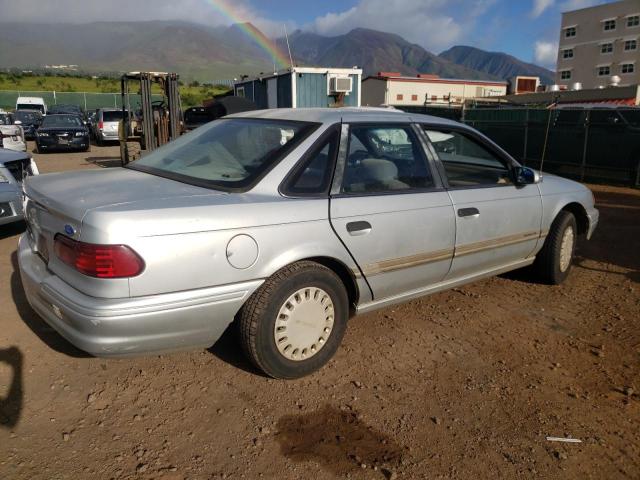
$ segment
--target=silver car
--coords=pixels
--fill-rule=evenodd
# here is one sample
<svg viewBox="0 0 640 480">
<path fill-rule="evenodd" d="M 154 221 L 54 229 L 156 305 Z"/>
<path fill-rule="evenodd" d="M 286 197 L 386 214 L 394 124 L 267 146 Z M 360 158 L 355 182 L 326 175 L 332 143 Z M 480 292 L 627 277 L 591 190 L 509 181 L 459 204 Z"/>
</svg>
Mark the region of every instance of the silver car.
<svg viewBox="0 0 640 480">
<path fill-rule="evenodd" d="M 16 222 L 23 219 L 23 202 L 22 187 L 23 181 L 26 177 L 38 174 L 37 166 L 29 154 L 0 148 L 0 225 Z"/>
<path fill-rule="evenodd" d="M 119 123 L 123 117 L 122 109 L 114 108 L 102 108 L 96 110 L 96 113 L 91 125 L 94 137 L 98 145 L 102 145 L 106 142 L 115 142 L 119 141 Z"/>
<path fill-rule="evenodd" d="M 235 320 L 243 349 L 256 366 L 275 378 L 297 378 L 318 369 L 332 357 L 341 342 L 349 317 L 533 264 L 539 280 L 558 285 L 568 276 L 578 235 L 590 237 L 599 221 L 591 192 L 581 184 L 522 167 L 495 144 L 471 128 L 445 119 L 389 111 L 383 109 L 269 109 L 229 116 L 201 127 L 123 168 L 42 175 L 26 182 L 28 231 L 19 240 L 19 264 L 25 290 L 32 307 L 63 336 L 78 347 L 97 356 L 118 356 L 211 346 Z"/>
</svg>

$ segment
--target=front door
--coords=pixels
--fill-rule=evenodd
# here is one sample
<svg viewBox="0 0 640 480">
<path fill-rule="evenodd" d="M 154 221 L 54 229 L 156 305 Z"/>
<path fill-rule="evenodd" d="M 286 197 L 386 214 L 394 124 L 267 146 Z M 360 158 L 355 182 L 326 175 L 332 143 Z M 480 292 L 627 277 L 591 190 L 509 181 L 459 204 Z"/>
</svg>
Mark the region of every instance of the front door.
<svg viewBox="0 0 640 480">
<path fill-rule="evenodd" d="M 481 273 L 522 261 L 532 254 L 541 236 L 542 203 L 538 185 L 514 185 L 508 160 L 489 144 L 465 131 L 440 129 L 435 127 L 425 127 L 425 131 L 441 162 L 456 216 L 456 231 L 455 256 L 447 279 L 453 279 Z"/>
<path fill-rule="evenodd" d="M 330 202 L 330 214 L 332 226 L 353 257 L 371 287 L 375 299 L 384 299 L 419 289 L 442 280 L 448 273 L 453 255 L 455 232 L 455 222 L 451 200 L 438 179 L 434 176 L 421 141 L 410 124 L 354 124 L 344 127 L 340 159 Z"/>
</svg>

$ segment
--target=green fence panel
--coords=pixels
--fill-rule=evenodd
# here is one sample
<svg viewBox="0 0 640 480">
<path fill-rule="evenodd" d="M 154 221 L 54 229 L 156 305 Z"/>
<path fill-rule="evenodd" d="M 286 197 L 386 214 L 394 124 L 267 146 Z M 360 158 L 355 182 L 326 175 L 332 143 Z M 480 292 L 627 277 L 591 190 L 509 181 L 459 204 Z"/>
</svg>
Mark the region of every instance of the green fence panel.
<svg viewBox="0 0 640 480">
<path fill-rule="evenodd" d="M 100 108 L 122 108 L 121 92 L 106 93 L 88 92 L 64 92 L 42 91 L 0 91 L 0 108 L 7 109 L 15 109 L 17 98 L 21 96 L 42 97 L 48 106 L 59 104 L 68 104 L 77 105 L 86 111 L 94 110 Z M 140 109 L 140 95 L 131 95 L 131 104 L 133 109 Z M 152 97 L 152 101 L 161 101 L 163 96 L 155 93 Z"/>
</svg>

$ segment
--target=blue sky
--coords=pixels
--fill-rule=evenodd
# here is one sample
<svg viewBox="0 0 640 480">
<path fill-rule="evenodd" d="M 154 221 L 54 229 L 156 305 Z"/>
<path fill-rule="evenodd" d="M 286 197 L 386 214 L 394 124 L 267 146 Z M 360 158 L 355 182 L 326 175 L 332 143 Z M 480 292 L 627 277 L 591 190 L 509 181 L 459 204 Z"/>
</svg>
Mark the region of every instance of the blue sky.
<svg viewBox="0 0 640 480">
<path fill-rule="evenodd" d="M 229 24 L 234 20 L 210 4 L 222 1 L 233 6 L 235 19 L 252 22 L 270 36 L 281 36 L 285 24 L 290 32 L 297 28 L 325 35 L 343 34 L 356 27 L 370 28 L 395 33 L 437 54 L 454 45 L 470 45 L 489 50 L 507 52 L 523 60 L 537 63 L 551 68 L 555 66 L 561 12 L 603 3 L 608 0 L 324 0 L 320 1 L 294 0 L 107 0 L 71 0 L 44 1 L 40 0 L 0 0 L 1 21 L 64 22 L 86 22 L 102 20 L 186 20 L 215 26 Z"/>
</svg>

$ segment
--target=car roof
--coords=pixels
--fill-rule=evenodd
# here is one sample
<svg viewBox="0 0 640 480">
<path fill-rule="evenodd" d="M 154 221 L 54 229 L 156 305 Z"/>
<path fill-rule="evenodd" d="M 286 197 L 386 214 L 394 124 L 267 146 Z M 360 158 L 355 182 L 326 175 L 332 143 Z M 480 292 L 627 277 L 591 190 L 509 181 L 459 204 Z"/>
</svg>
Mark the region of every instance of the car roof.
<svg viewBox="0 0 640 480">
<path fill-rule="evenodd" d="M 461 125 L 457 122 L 439 117 L 427 115 L 408 113 L 396 109 L 375 107 L 344 107 L 340 108 L 286 108 L 248 111 L 230 115 L 225 118 L 256 118 L 316 122 L 322 123 L 353 122 L 389 122 L 394 123 L 421 122 L 442 125 Z"/>
</svg>

